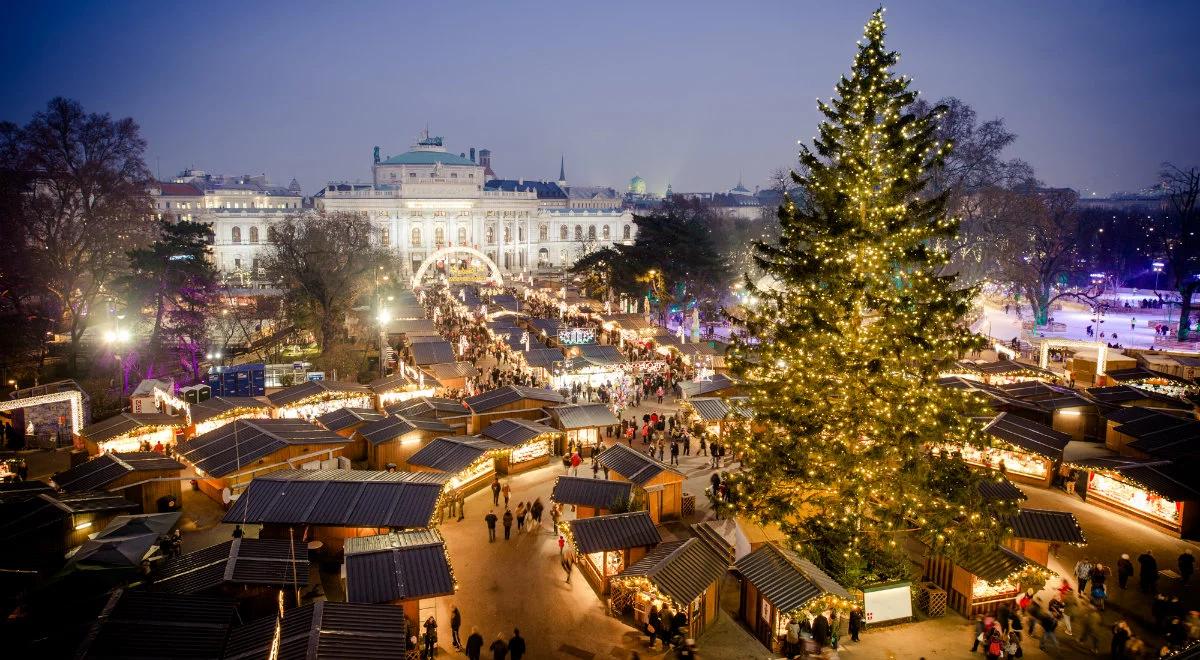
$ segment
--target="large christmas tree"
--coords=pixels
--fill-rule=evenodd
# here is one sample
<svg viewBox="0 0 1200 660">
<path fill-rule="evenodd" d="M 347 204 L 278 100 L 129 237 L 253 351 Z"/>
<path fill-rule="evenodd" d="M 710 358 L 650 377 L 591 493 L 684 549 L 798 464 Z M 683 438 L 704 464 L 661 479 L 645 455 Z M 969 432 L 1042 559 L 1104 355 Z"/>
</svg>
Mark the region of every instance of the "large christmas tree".
<svg viewBox="0 0 1200 660">
<path fill-rule="evenodd" d="M 899 56 L 885 49 L 883 12 L 879 9 L 868 22 L 850 73 L 839 80 L 834 100 L 817 103 L 825 118 L 811 148 L 802 145 L 799 157 L 808 174 L 792 176 L 805 192 L 802 200 L 786 199 L 779 212 L 782 233 L 777 243 L 757 245 L 756 261 L 771 277 L 752 291 L 746 324 L 759 341 L 733 347 L 733 370 L 746 381 L 756 426 L 736 441 L 745 465 L 735 484 L 737 506 L 749 516 L 780 524 L 796 547 L 849 586 L 909 575 L 902 547 L 907 536 L 922 539 L 935 551 L 953 555 L 993 543 L 1001 528 L 984 510 L 974 483 L 975 477 L 958 456 L 932 452 L 929 448 L 983 443 L 978 398 L 937 384 L 938 373 L 981 341 L 962 323 L 974 292 L 957 288 L 954 277 L 940 274 L 948 256 L 941 246 L 957 231 L 957 221 L 946 216 L 944 197 L 925 192 L 928 176 L 952 146 L 934 138 L 940 109 L 920 117 L 907 112 L 916 98 L 908 79 L 891 72 Z"/>
</svg>

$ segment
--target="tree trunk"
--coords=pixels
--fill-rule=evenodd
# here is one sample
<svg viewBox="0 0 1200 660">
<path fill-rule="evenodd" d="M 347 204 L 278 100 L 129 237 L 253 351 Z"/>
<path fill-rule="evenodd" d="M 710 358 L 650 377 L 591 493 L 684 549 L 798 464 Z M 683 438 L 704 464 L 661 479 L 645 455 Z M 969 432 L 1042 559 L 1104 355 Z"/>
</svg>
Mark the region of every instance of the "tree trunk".
<svg viewBox="0 0 1200 660">
<path fill-rule="evenodd" d="M 1031 286 L 1027 292 L 1035 326 L 1042 326 L 1048 323 L 1050 303 L 1050 295 L 1049 290 Z"/>
<path fill-rule="evenodd" d="M 1177 336 L 1178 341 L 1186 341 L 1188 337 L 1190 326 L 1190 313 L 1192 308 L 1191 301 L 1192 296 L 1197 287 L 1197 282 L 1193 279 L 1178 290 L 1181 295 L 1181 306 Z"/>
</svg>

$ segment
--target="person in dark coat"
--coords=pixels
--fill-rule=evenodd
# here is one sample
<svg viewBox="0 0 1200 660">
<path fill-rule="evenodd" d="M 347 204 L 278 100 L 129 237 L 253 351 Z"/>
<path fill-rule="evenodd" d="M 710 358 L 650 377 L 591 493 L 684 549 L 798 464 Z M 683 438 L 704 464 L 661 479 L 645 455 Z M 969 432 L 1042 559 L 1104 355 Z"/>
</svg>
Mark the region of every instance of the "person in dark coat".
<svg viewBox="0 0 1200 660">
<path fill-rule="evenodd" d="M 851 611 L 849 615 L 849 631 L 851 636 L 851 640 L 855 642 L 859 642 L 859 634 L 863 627 L 863 615 L 861 609 L 856 606 Z"/>
<path fill-rule="evenodd" d="M 1178 557 L 1178 571 L 1181 577 L 1181 585 L 1187 585 L 1195 570 L 1195 557 L 1190 549 L 1185 549 L 1182 554 Z"/>
<path fill-rule="evenodd" d="M 511 528 L 513 523 L 513 515 L 510 509 L 506 509 L 503 516 L 504 537 L 506 541 L 510 539 Z"/>
<path fill-rule="evenodd" d="M 498 476 L 495 476 L 491 488 L 493 495 L 493 501 L 494 505 L 498 505 L 500 492 L 501 492 L 501 485 Z"/>
<path fill-rule="evenodd" d="M 1116 660 L 1122 660 L 1127 659 L 1126 646 L 1131 636 L 1131 632 L 1126 622 L 1122 620 L 1113 626 L 1110 648 L 1110 657 Z"/>
<path fill-rule="evenodd" d="M 514 632 L 513 636 L 508 643 L 508 651 L 511 656 L 512 660 L 521 660 L 526 651 L 526 644 L 525 640 L 520 634 L 519 629 L 514 628 Z"/>
<path fill-rule="evenodd" d="M 672 622 L 672 636 L 681 635 L 685 637 L 689 637 L 688 622 L 688 617 L 682 610 L 675 613 Z"/>
<path fill-rule="evenodd" d="M 662 622 L 657 607 L 652 606 L 648 616 L 646 631 L 649 637 L 649 647 L 653 648 L 658 631 L 662 626 Z"/>
<path fill-rule="evenodd" d="M 462 650 L 462 644 L 460 638 L 460 629 L 462 619 L 460 609 L 456 606 L 452 610 L 451 621 L 450 623 L 452 631 L 452 640 L 454 648 L 458 650 Z"/>
<path fill-rule="evenodd" d="M 508 654 L 508 647 L 502 636 L 502 634 L 498 633 L 496 638 L 489 648 L 493 655 L 493 660 L 505 660 Z"/>
<path fill-rule="evenodd" d="M 1139 578 L 1141 589 L 1144 593 L 1153 594 L 1155 589 L 1158 578 L 1158 569 L 1157 562 L 1151 550 L 1148 550 L 1138 557 L 1139 568 L 1140 568 Z"/>
<path fill-rule="evenodd" d="M 664 609 L 661 614 L 660 619 L 662 624 L 658 630 L 658 636 L 662 643 L 663 650 L 669 649 L 673 633 L 672 626 L 674 618 L 670 610 Z"/>
<path fill-rule="evenodd" d="M 435 653 L 437 638 L 436 632 L 437 626 L 436 620 L 433 616 L 429 616 L 423 625 L 425 630 L 424 639 L 424 651 L 428 658 L 432 658 Z"/>
<path fill-rule="evenodd" d="M 1117 573 L 1119 586 L 1122 590 L 1126 589 L 1128 579 L 1134 575 L 1134 568 L 1128 554 L 1122 554 L 1120 558 L 1117 562 Z"/>
<path fill-rule="evenodd" d="M 825 648 L 830 643 L 831 631 L 829 619 L 822 613 L 816 617 L 812 625 L 812 636 L 819 648 Z"/>
<path fill-rule="evenodd" d="M 484 517 L 488 528 L 489 542 L 494 542 L 496 535 L 496 524 L 498 519 L 493 510 Z"/>
<path fill-rule="evenodd" d="M 480 660 L 480 656 L 484 640 L 482 636 L 475 627 L 472 627 L 471 635 L 468 637 L 465 648 L 466 654 L 469 660 Z"/>
</svg>

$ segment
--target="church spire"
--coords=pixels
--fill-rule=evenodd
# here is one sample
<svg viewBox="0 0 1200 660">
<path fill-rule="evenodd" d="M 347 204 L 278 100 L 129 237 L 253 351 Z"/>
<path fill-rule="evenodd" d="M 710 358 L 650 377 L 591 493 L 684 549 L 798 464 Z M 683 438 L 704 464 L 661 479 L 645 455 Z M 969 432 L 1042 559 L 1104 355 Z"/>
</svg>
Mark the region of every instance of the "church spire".
<svg viewBox="0 0 1200 660">
<path fill-rule="evenodd" d="M 565 166 L 565 155 L 560 156 L 560 172 L 558 180 L 558 184 L 562 186 L 566 185 Z"/>
</svg>

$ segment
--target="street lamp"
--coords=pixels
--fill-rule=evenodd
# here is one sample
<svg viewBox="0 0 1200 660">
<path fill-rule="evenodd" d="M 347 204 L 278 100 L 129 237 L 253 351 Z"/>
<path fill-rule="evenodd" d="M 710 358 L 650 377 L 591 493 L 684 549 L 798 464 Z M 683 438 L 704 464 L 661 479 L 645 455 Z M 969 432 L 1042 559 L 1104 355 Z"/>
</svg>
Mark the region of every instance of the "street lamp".
<svg viewBox="0 0 1200 660">
<path fill-rule="evenodd" d="M 387 327 L 392 319 L 389 309 L 382 308 L 379 313 L 377 319 L 380 326 L 380 348 L 379 369 L 381 378 L 386 376 L 386 360 L 387 338 Z"/>
<path fill-rule="evenodd" d="M 123 397 L 127 389 L 127 379 L 123 368 L 121 352 L 121 347 L 129 342 L 131 338 L 131 334 L 128 329 L 120 328 L 118 324 L 119 320 L 123 319 L 125 315 L 117 315 L 113 328 L 105 332 L 104 337 L 104 342 L 111 346 L 121 382 L 121 394 Z"/>
<path fill-rule="evenodd" d="M 1159 275 L 1164 271 L 1165 263 L 1160 261 L 1156 261 L 1152 263 L 1152 268 L 1155 275 L 1155 289 L 1157 293 L 1159 281 Z"/>
</svg>

